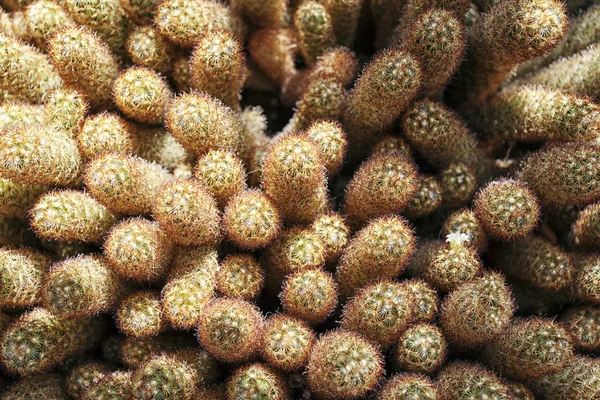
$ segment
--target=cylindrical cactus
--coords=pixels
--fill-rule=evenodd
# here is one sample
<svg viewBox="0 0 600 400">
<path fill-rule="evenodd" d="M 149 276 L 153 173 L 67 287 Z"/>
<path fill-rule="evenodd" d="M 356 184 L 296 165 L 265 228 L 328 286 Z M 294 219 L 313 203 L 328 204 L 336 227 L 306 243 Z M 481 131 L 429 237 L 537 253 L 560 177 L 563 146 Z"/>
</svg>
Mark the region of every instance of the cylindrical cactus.
<svg viewBox="0 0 600 400">
<path fill-rule="evenodd" d="M 82 398 L 84 400 L 127 400 L 131 398 L 131 388 L 132 372 L 117 371 L 104 375 L 99 381 L 84 392 Z"/>
<path fill-rule="evenodd" d="M 295 11 L 293 20 L 298 36 L 298 45 L 306 64 L 310 66 L 316 61 L 317 57 L 329 48 L 334 46 L 336 42 L 335 34 L 332 19 L 324 5 L 315 1 L 309 0 L 301 4 Z"/>
<path fill-rule="evenodd" d="M 402 282 L 402 284 L 410 292 L 413 299 L 412 301 L 411 320 L 413 323 L 426 322 L 431 322 L 437 317 L 440 300 L 438 292 L 430 285 L 423 280 L 415 279 L 411 279 Z"/>
<path fill-rule="evenodd" d="M 47 191 L 49 186 L 34 184 L 24 184 L 8 179 L 0 178 L 0 214 L 11 217 L 14 217 L 22 219 L 26 218 L 32 205 L 34 204 L 39 195 Z"/>
<path fill-rule="evenodd" d="M 242 15 L 254 25 L 260 27 L 270 27 L 277 28 L 281 26 L 286 15 L 287 9 L 287 2 L 284 0 L 270 0 L 264 1 L 259 4 L 251 0 L 235 0 L 230 3 L 233 10 L 238 12 Z"/>
<path fill-rule="evenodd" d="M 194 169 L 194 177 L 199 181 L 204 184 L 209 191 L 213 194 L 220 208 L 223 209 L 230 199 L 247 188 L 246 177 L 246 170 L 243 161 L 232 152 L 228 150 L 216 149 L 208 152 L 199 158 Z"/>
<path fill-rule="evenodd" d="M 126 49 L 129 56 L 134 63 L 141 66 L 152 69 L 163 74 L 170 72 L 173 68 L 175 57 L 175 51 L 171 46 L 167 39 L 160 35 L 157 29 L 150 25 L 134 27 L 129 34 L 126 44 Z M 122 1 L 123 4 L 128 1 Z"/>
<path fill-rule="evenodd" d="M 600 307 L 588 305 L 576 305 L 568 308 L 561 314 L 561 321 L 565 324 L 573 339 L 576 348 L 581 350 L 594 352 L 600 349 Z"/>
<path fill-rule="evenodd" d="M 537 394 L 549 400 L 575 400 L 588 398 L 593 399 L 600 392 L 600 361 L 596 358 L 579 356 L 575 356 L 566 364 L 564 368 L 555 373 L 543 376 L 532 384 Z"/>
<path fill-rule="evenodd" d="M 40 399 L 57 400 L 65 400 L 67 395 L 62 386 L 62 377 L 56 374 L 49 373 L 45 374 L 39 374 L 24 378 L 10 386 L 3 394 L 3 400 L 20 400 L 29 399 L 36 400 Z"/>
<path fill-rule="evenodd" d="M 79 149 L 83 158 L 89 161 L 104 153 L 108 153 L 112 152 L 126 155 L 133 154 L 136 143 L 136 138 L 127 125 L 126 121 L 116 114 L 105 112 L 93 115 L 85 119 L 81 128 L 76 134 Z"/>
<path fill-rule="evenodd" d="M 437 390 L 433 382 L 427 376 L 416 374 L 404 373 L 393 376 L 386 381 L 378 393 L 377 400 L 394 400 L 409 399 L 413 398 L 421 400 L 435 400 L 439 398 Z"/>
<path fill-rule="evenodd" d="M 575 262 L 575 268 L 576 272 L 571 287 L 571 291 L 576 299 L 594 304 L 600 304 L 600 258 L 596 255 L 580 256 Z"/>
<path fill-rule="evenodd" d="M 509 390 L 506 384 L 497 376 L 485 368 L 475 363 L 464 361 L 454 361 L 443 368 L 437 376 L 435 382 L 439 396 L 443 399 L 468 400 L 475 398 L 499 400 L 509 398 Z"/>
<path fill-rule="evenodd" d="M 55 90 L 49 93 L 45 100 L 45 104 L 48 122 L 58 128 L 70 133 L 74 138 L 77 131 L 79 130 L 88 111 L 88 105 L 85 97 L 77 90 L 69 88 Z"/>
<path fill-rule="evenodd" d="M 463 207 L 469 204 L 476 192 L 478 187 L 477 174 L 476 170 L 463 163 L 452 163 L 440 173 L 439 178 L 442 194 L 443 205 L 450 209 L 454 209 Z"/>
<path fill-rule="evenodd" d="M 350 230 L 342 216 L 335 213 L 326 213 L 316 218 L 311 225 L 313 231 L 321 240 L 325 248 L 325 259 L 327 264 L 334 264 L 338 260 L 350 239 Z"/>
<path fill-rule="evenodd" d="M 600 203 L 597 203 L 589 205 L 579 213 L 571 228 L 569 233 L 570 241 L 576 249 L 583 250 L 592 251 L 600 246 Z"/>
<path fill-rule="evenodd" d="M 23 247 L 15 248 L 4 247 L 0 249 L 0 280 L 2 284 L 0 287 L 0 307 L 4 308 L 25 307 L 32 307 L 40 304 L 42 299 L 41 293 L 44 277 L 50 268 L 53 260 L 51 256 L 30 248 Z"/>
<path fill-rule="evenodd" d="M 355 38 L 361 10 L 364 0 L 325 0 L 323 4 L 330 17 L 337 43 L 343 46 L 350 47 L 353 43 Z"/>
<path fill-rule="evenodd" d="M 73 398 L 81 398 L 89 389 L 100 381 L 104 377 L 111 372 L 111 368 L 108 364 L 96 361 L 91 361 L 80 364 L 71 370 L 66 377 L 65 382 L 66 393 Z"/>
</svg>

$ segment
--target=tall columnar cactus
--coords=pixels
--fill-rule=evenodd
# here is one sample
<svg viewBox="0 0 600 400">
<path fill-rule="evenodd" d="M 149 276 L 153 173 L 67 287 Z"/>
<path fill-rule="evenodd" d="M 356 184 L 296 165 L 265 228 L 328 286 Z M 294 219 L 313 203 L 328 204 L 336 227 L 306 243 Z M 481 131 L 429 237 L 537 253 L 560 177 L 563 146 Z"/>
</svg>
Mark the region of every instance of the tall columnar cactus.
<svg viewBox="0 0 600 400">
<path fill-rule="evenodd" d="M 53 260 L 51 256 L 30 248 L 23 247 L 15 248 L 4 247 L 0 249 L 0 280 L 2 284 L 0 288 L 0 305 L 2 308 L 25 307 L 30 307 L 39 305 L 42 299 L 41 294 L 42 286 L 44 277 L 50 268 Z"/>
</svg>

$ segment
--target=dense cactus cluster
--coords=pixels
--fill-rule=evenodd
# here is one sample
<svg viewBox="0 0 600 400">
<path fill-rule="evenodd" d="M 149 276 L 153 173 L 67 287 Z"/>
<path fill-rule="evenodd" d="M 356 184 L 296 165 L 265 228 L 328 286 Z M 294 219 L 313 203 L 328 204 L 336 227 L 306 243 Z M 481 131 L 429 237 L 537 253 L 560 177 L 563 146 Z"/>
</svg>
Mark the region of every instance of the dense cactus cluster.
<svg viewBox="0 0 600 400">
<path fill-rule="evenodd" d="M 600 3 L 591 0 L 0 0 L 0 400 L 600 400 Z"/>
</svg>

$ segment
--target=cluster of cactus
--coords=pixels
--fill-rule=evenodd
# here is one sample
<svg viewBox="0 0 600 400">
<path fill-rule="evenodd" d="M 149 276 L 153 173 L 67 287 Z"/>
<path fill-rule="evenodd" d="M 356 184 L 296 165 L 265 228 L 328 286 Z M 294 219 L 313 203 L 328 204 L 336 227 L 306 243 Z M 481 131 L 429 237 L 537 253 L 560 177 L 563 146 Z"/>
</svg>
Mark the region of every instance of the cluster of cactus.
<svg viewBox="0 0 600 400">
<path fill-rule="evenodd" d="M 600 6 L 595 0 L 0 0 L 0 399 L 11 400 L 367 400 L 583 400 L 600 398 Z"/>
</svg>

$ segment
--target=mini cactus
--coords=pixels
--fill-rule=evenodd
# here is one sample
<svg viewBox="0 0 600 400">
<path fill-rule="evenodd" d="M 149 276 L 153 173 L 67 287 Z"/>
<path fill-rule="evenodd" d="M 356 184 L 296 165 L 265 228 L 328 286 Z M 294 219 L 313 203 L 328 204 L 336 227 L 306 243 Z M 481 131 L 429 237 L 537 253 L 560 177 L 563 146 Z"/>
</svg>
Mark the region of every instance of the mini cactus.
<svg viewBox="0 0 600 400">
<path fill-rule="evenodd" d="M 347 145 L 347 140 L 346 135 L 339 123 L 332 121 L 320 120 L 315 122 L 307 129 L 306 133 L 307 137 L 315 142 L 319 148 L 322 160 L 324 161 L 329 177 L 333 177 L 338 173 L 342 166 L 346 155 Z"/>
<path fill-rule="evenodd" d="M 476 171 L 463 163 L 452 163 L 440 173 L 439 179 L 442 192 L 443 203 L 447 208 L 454 209 L 468 205 L 475 194 L 477 190 L 478 186 Z"/>
<path fill-rule="evenodd" d="M 165 275 L 173 255 L 173 244 L 165 231 L 161 229 L 158 223 L 140 218 L 131 218 L 120 223 L 112 228 L 104 244 L 104 253 L 113 268 L 119 276 L 140 281 L 154 281 Z"/>
<path fill-rule="evenodd" d="M 572 400 L 588 398 L 594 398 L 600 389 L 600 379 L 598 378 L 600 373 L 600 363 L 597 358 L 579 356 L 575 356 L 567 363 L 563 369 L 555 373 L 546 375 L 532 383 L 537 393 L 549 400 Z"/>
<path fill-rule="evenodd" d="M 42 124 L 47 121 L 47 111 L 45 105 L 41 104 L 26 103 L 13 101 L 4 101 L 0 106 L 0 128 L 4 131 L 19 125 L 29 125 Z"/>
<path fill-rule="evenodd" d="M 447 341 L 443 333 L 437 326 L 426 323 L 419 323 L 410 327 L 403 333 L 399 337 L 393 353 L 393 364 L 397 370 L 430 375 L 438 370 L 446 361 L 448 353 L 448 346 Z"/>
<path fill-rule="evenodd" d="M 338 260 L 350 239 L 350 230 L 342 216 L 336 213 L 326 213 L 316 218 L 311 225 L 313 231 L 321 240 L 325 248 L 325 259 L 326 263 L 332 265 Z"/>
<path fill-rule="evenodd" d="M 156 195 L 153 206 L 153 215 L 167 235 L 176 243 L 184 245 L 216 245 L 221 238 L 220 215 L 215 199 L 201 183 L 190 179 L 185 180 L 177 179 L 165 184 Z"/>
<path fill-rule="evenodd" d="M 289 390 L 283 376 L 277 371 L 262 363 L 253 363 L 235 370 L 232 375 L 228 380 L 226 386 L 226 399 L 252 399 L 275 400 L 284 400 L 289 399 Z"/>
<path fill-rule="evenodd" d="M 186 177 L 191 177 L 192 164 L 194 159 L 194 155 L 183 147 L 166 129 L 162 127 L 143 125 L 134 125 L 132 131 L 134 138 L 135 154 L 148 161 L 158 164 L 172 172 L 176 176 L 176 170 L 185 166 L 189 171 Z"/>
<path fill-rule="evenodd" d="M 383 358 L 378 348 L 361 336 L 354 333 L 341 330 L 336 330 L 325 334 L 317 340 L 310 355 L 306 371 L 308 383 L 312 392 L 318 396 L 335 399 L 354 399 L 362 397 L 375 388 L 383 373 Z"/>
<path fill-rule="evenodd" d="M 59 128 L 71 133 L 74 138 L 76 132 L 79 130 L 88 111 L 88 105 L 84 96 L 79 91 L 72 89 L 66 88 L 64 89 L 58 89 L 49 93 L 45 101 L 46 111 L 48 115 L 48 122 Z"/>
<path fill-rule="evenodd" d="M 195 394 L 197 381 L 197 375 L 194 369 L 187 363 L 179 360 L 175 357 L 163 354 L 151 358 L 136 370 L 132 376 L 132 387 L 131 392 L 134 400 L 156 400 L 168 398 L 174 400 L 191 400 Z"/>
<path fill-rule="evenodd" d="M 397 338 L 408 326 L 411 321 L 411 316 L 413 296 L 406 286 L 390 281 L 383 280 L 361 288 L 345 305 L 340 326 L 344 329 L 356 332 L 379 345 L 383 349 L 390 347 Z"/>
<path fill-rule="evenodd" d="M 576 299 L 594 304 L 600 304 L 600 258 L 596 255 L 590 255 L 586 256 L 583 256 L 575 261 L 575 268 L 576 272 L 571 287 L 571 291 Z"/>
<path fill-rule="evenodd" d="M 294 25 L 297 31 L 299 38 L 298 42 L 300 50 L 307 65 L 312 65 L 322 52 L 335 45 L 336 39 L 332 19 L 324 5 L 311 0 L 303 3 L 297 8 L 294 14 Z"/>
<path fill-rule="evenodd" d="M 171 91 L 166 80 L 153 70 L 143 67 L 132 67 L 125 71 L 115 79 L 112 89 L 113 99 L 118 108 L 128 117 L 142 123 L 157 125 L 162 123 L 167 105 L 172 95 Z"/>
<path fill-rule="evenodd" d="M 540 216 L 540 206 L 536 197 L 530 188 L 521 181 L 510 179 L 500 179 L 492 182 L 485 186 L 477 195 L 474 201 L 474 210 L 485 231 L 493 237 L 506 241 L 513 240 L 527 236 L 538 224 Z"/>
<path fill-rule="evenodd" d="M 288 316 L 284 314 L 277 314 L 268 318 L 264 326 L 261 352 L 262 356 L 269 365 L 285 371 L 291 371 L 300 369 L 306 364 L 315 339 L 315 335 L 311 328 L 304 322 Z"/>
<path fill-rule="evenodd" d="M 84 400 L 126 400 L 131 398 L 131 388 L 132 372 L 118 371 L 106 374 L 96 383 L 84 392 L 82 398 Z"/>
<path fill-rule="evenodd" d="M 269 0 L 258 4 L 250 0 L 235 0 L 230 3 L 233 10 L 238 12 L 245 17 L 253 25 L 260 27 L 270 27 L 277 28 L 282 25 L 287 11 L 287 2 L 283 0 Z"/>
<path fill-rule="evenodd" d="M 148 25 L 134 27 L 129 34 L 126 44 L 127 53 L 134 63 L 143 67 L 152 69 L 162 74 L 168 73 L 172 71 L 176 55 L 174 50 L 166 39 L 159 33 L 155 27 Z M 124 0 L 122 4 L 127 3 Z"/>
<path fill-rule="evenodd" d="M 21 380 L 9 387 L 7 391 L 3 393 L 3 400 L 21 400 L 25 399 L 36 400 L 42 400 L 46 399 L 51 400 L 62 400 L 67 398 L 65 392 L 62 387 L 62 380 L 60 376 L 55 374 L 48 373 L 46 374 L 39 374 L 28 377 Z"/>
<path fill-rule="evenodd" d="M 123 292 L 123 285 L 104 259 L 97 256 L 80 255 L 66 260 L 53 266 L 51 270 L 45 276 L 42 291 L 43 304 L 49 311 L 62 318 L 85 317 L 90 316 L 111 310 L 115 307 Z"/>
<path fill-rule="evenodd" d="M 412 279 L 401 282 L 410 293 L 412 298 L 411 302 L 412 306 L 410 319 L 413 323 L 428 322 L 432 322 L 437 315 L 440 301 L 438 292 L 427 283 L 425 281 L 417 279 Z"/>
<path fill-rule="evenodd" d="M 341 256 L 336 272 L 336 280 L 340 288 L 340 293 L 343 298 L 351 297 L 355 290 L 369 283 L 381 278 L 396 278 L 406 267 L 415 248 L 415 238 L 406 221 L 402 217 L 388 216 L 373 220 L 353 237 Z"/>
<path fill-rule="evenodd" d="M 287 314 L 305 321 L 312 325 L 316 325 L 325 321 L 336 307 L 338 303 L 338 292 L 336 283 L 330 274 L 320 269 L 307 269 L 290 274 L 284 282 L 280 296 L 283 309 Z"/>
<path fill-rule="evenodd" d="M 101 243 L 109 229 L 117 222 L 117 218 L 114 214 L 88 194 L 84 192 L 73 190 L 63 190 L 61 191 L 52 191 L 42 195 L 30 210 L 30 222 L 32 227 L 38 235 L 45 239 L 52 239 L 62 241 L 73 240 Z"/>
<path fill-rule="evenodd" d="M 479 254 L 487 248 L 487 237 L 481 224 L 472 210 L 466 208 L 454 212 L 447 218 L 440 235 L 448 237 L 447 236 L 453 233 L 463 234 L 469 236 L 470 240 L 466 242 L 466 244 L 472 246 Z"/>
<path fill-rule="evenodd" d="M 474 348 L 489 342 L 499 335 L 510 323 L 515 308 L 511 293 L 502 275 L 492 272 L 487 272 L 481 277 L 463 284 L 452 291 L 444 300 L 440 317 L 440 323 L 445 335 L 455 347 Z"/>
<path fill-rule="evenodd" d="M 467 400 L 475 398 L 499 400 L 509 398 L 509 390 L 506 384 L 498 377 L 490 371 L 476 363 L 464 361 L 454 361 L 443 368 L 436 378 L 436 386 L 439 396 L 443 399 Z"/>
<path fill-rule="evenodd" d="M 406 373 L 393 376 L 387 380 L 379 391 L 378 394 L 377 400 L 396 400 L 409 399 L 413 398 L 423 400 L 434 400 L 439 398 L 436 387 L 428 377 L 422 375 Z"/>
<path fill-rule="evenodd" d="M 600 243 L 600 203 L 595 203 L 588 206 L 578 214 L 577 218 L 571 227 L 570 234 L 570 240 L 574 247 L 579 250 L 592 250 L 597 248 Z"/>
<path fill-rule="evenodd" d="M 208 152 L 199 158 L 194 169 L 194 177 L 202 183 L 214 196 L 218 204 L 221 209 L 225 208 L 229 200 L 235 195 L 247 189 L 246 178 L 246 171 L 243 161 L 232 152 L 228 150 L 215 149 Z"/>
<path fill-rule="evenodd" d="M 106 364 L 95 361 L 91 361 L 79 365 L 70 371 L 65 380 L 65 385 L 66 391 L 72 398 L 81 398 L 90 388 L 96 384 L 109 373 L 111 372 L 111 368 Z"/>
<path fill-rule="evenodd" d="M 346 188 L 344 211 L 348 218 L 351 226 L 355 229 L 362 226 L 368 221 L 384 215 L 398 213 L 405 208 L 416 193 L 418 186 L 418 177 L 416 167 L 412 161 L 398 154 L 381 154 L 370 157 L 357 170 Z"/>
<path fill-rule="evenodd" d="M 258 261 L 248 254 L 230 254 L 221 261 L 216 279 L 216 288 L 218 293 L 225 297 L 233 298 L 237 298 L 248 301 L 255 300 L 259 295 L 263 287 L 265 279 L 263 271 Z"/>
<path fill-rule="evenodd" d="M 296 70 L 294 62 L 294 52 L 291 50 L 296 47 L 296 39 L 294 31 L 288 28 L 264 28 L 253 33 L 249 39 L 248 48 L 251 60 L 257 63 L 261 70 L 273 81 L 281 85 L 296 74 Z"/>
<path fill-rule="evenodd" d="M 135 147 L 136 139 L 128 127 L 126 121 L 116 114 L 104 112 L 89 117 L 85 119 L 81 128 L 76 134 L 79 149 L 83 157 L 86 161 L 90 161 L 99 156 L 105 153 L 119 153 L 125 155 L 129 155 L 133 153 Z"/>
<path fill-rule="evenodd" d="M 390 136 L 385 136 L 375 144 L 371 150 L 371 155 L 382 153 L 384 154 L 397 153 L 404 156 L 409 159 L 413 157 L 411 148 L 409 144 L 406 139 L 402 137 Z"/>
<path fill-rule="evenodd" d="M 421 175 L 418 177 L 416 194 L 409 202 L 403 213 L 410 219 L 414 219 L 426 216 L 430 214 L 439 208 L 445 198 L 442 197 L 442 188 L 439 179 L 433 176 Z"/>
<path fill-rule="evenodd" d="M 163 316 L 159 292 L 148 290 L 143 290 L 133 293 L 124 298 L 116 308 L 115 315 L 116 324 L 120 331 L 129 336 L 140 338 L 156 335 L 166 328 Z"/>
<path fill-rule="evenodd" d="M 262 336 L 264 322 L 262 314 L 254 305 L 243 300 L 222 298 L 214 300 L 205 307 L 199 323 L 197 335 L 200 343 L 209 353 L 222 362 L 240 362 L 248 360 L 257 354 L 260 349 L 260 340 Z"/>
<path fill-rule="evenodd" d="M 35 202 L 39 195 L 47 191 L 48 186 L 35 184 L 22 184 L 8 179 L 0 178 L 0 214 L 20 218 L 22 219 L 27 217 L 30 208 Z"/>
<path fill-rule="evenodd" d="M 576 348 L 585 351 L 597 351 L 600 347 L 600 308 L 596 306 L 584 305 L 576 305 L 568 308 L 561 314 L 561 319 L 570 333 L 573 339 Z"/>
<path fill-rule="evenodd" d="M 195 44 L 190 60 L 190 71 L 191 83 L 193 88 L 206 93 L 218 99 L 236 111 L 240 110 L 240 95 L 246 76 L 245 60 L 240 43 L 230 31 L 213 30 L 208 32 L 199 38 Z"/>
<path fill-rule="evenodd" d="M 322 3 L 330 17 L 337 43 L 343 46 L 350 47 L 354 41 L 359 20 L 361 10 L 364 0 L 326 0 Z"/>
<path fill-rule="evenodd" d="M 195 370 L 197 377 L 198 387 L 212 385 L 220 382 L 223 374 L 222 367 L 220 363 L 205 350 L 196 348 L 183 348 L 172 353 L 176 358 L 188 363 Z"/>
<path fill-rule="evenodd" d="M 153 201 L 161 187 L 170 180 L 171 176 L 167 170 L 160 166 L 137 157 L 114 153 L 106 153 L 87 163 L 84 175 L 85 184 L 91 195 L 113 212 L 128 214 L 150 214 Z"/>
<path fill-rule="evenodd" d="M 24 247 L 16 248 L 4 247 L 0 249 L 0 280 L 2 284 L 0 291 L 0 305 L 2 308 L 27 307 L 38 306 L 42 301 L 41 293 L 44 277 L 50 268 L 53 260 L 51 256 L 40 252 L 33 249 Z"/>
</svg>

